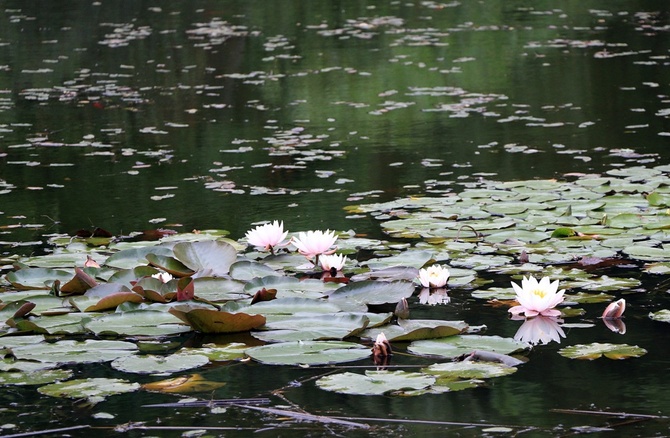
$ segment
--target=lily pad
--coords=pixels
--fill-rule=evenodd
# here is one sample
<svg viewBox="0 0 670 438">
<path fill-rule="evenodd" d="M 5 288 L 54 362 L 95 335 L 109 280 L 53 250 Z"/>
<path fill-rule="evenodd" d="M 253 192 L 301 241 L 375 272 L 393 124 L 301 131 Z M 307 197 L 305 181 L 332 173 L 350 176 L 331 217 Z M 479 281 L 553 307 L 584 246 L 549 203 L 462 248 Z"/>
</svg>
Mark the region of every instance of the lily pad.
<svg viewBox="0 0 670 438">
<path fill-rule="evenodd" d="M 388 341 L 409 341 L 440 338 L 457 335 L 462 333 L 467 330 L 468 324 L 462 321 L 424 320 L 410 319 L 399 319 L 397 325 L 388 325 L 367 330 L 362 333 L 360 337 L 376 339 L 377 335 L 384 333 Z"/>
<path fill-rule="evenodd" d="M 97 316 L 85 323 L 86 329 L 98 335 L 159 336 L 166 336 L 191 331 L 191 327 L 182 323 L 180 319 L 168 312 L 144 310 L 119 313 Z"/>
<path fill-rule="evenodd" d="M 610 359 L 627 359 L 633 357 L 640 357 L 648 352 L 644 349 L 637 346 L 633 346 L 626 344 L 593 343 L 591 344 L 582 344 L 566 347 L 557 351 L 563 356 L 572 359 L 593 360 L 604 356 Z"/>
<path fill-rule="evenodd" d="M 60 283 L 66 283 L 73 277 L 72 273 L 64 270 L 51 269 L 47 268 L 25 268 L 10 272 L 4 277 L 18 290 L 41 289 L 50 289 L 55 281 L 60 281 Z"/>
<path fill-rule="evenodd" d="M 415 390 L 427 388 L 437 380 L 433 377 L 422 373 L 399 371 L 377 371 L 367 370 L 364 375 L 350 372 L 335 374 L 323 377 L 316 381 L 316 385 L 322 389 L 329 391 L 345 394 L 358 395 L 382 395 L 392 393 L 398 393 L 395 395 L 402 395 L 405 390 Z"/>
<path fill-rule="evenodd" d="M 438 379 L 438 384 L 443 383 L 442 380 L 450 381 L 464 379 L 483 379 L 497 377 L 511 374 L 517 371 L 517 367 L 508 366 L 500 363 L 488 362 L 461 361 L 459 362 L 451 362 L 434 364 L 422 370 L 422 372 L 432 375 L 435 375 Z"/>
<path fill-rule="evenodd" d="M 391 282 L 375 281 L 363 281 L 355 283 L 351 283 L 338 289 L 329 295 L 329 300 L 336 303 L 340 301 L 355 301 L 366 304 L 375 304 L 398 303 L 401 299 L 410 297 L 414 293 L 415 287 L 412 283 L 405 281 L 395 281 Z"/>
<path fill-rule="evenodd" d="M 225 382 L 217 382 L 204 379 L 200 374 L 192 374 L 174 378 L 142 384 L 142 389 L 155 392 L 174 393 L 184 394 L 186 393 L 211 392 L 225 385 Z"/>
<path fill-rule="evenodd" d="M 296 315 L 283 319 L 268 321 L 265 326 L 270 330 L 251 333 L 254 337 L 269 342 L 309 340 L 341 340 L 347 337 L 356 335 L 366 328 L 370 321 L 365 315 L 344 313 L 332 314 Z"/>
<path fill-rule="evenodd" d="M 264 364 L 277 365 L 323 365 L 355 361 L 369 357 L 371 353 L 370 349 L 355 343 L 339 341 L 296 341 L 253 347 L 246 350 L 246 354 L 253 359 Z"/>
<path fill-rule="evenodd" d="M 169 312 L 188 324 L 194 329 L 202 333 L 234 333 L 247 331 L 265 325 L 266 319 L 263 315 L 257 314 L 252 315 L 241 312 L 234 313 L 200 308 L 187 309 L 172 307 Z"/>
<path fill-rule="evenodd" d="M 512 338 L 505 338 L 498 336 L 472 335 L 458 335 L 440 339 L 415 341 L 410 344 L 408 351 L 415 354 L 446 357 L 452 359 L 475 350 L 489 351 L 507 355 L 517 352 L 530 349 L 531 345 L 527 343 L 516 341 Z"/>
<path fill-rule="evenodd" d="M 42 343 L 34 345 L 28 345 L 14 348 L 12 352 L 17 359 L 28 360 L 33 360 L 46 363 L 66 364 L 71 363 L 94 363 L 111 361 L 124 356 L 135 354 L 137 347 L 135 344 L 123 341 L 101 340 L 89 340 L 83 341 L 64 340 L 52 343 Z"/>
<path fill-rule="evenodd" d="M 649 317 L 653 320 L 657 321 L 670 323 L 670 310 L 666 309 L 663 309 L 656 312 L 649 313 Z"/>
<path fill-rule="evenodd" d="M 220 277 L 228 274 L 230 267 L 235 261 L 237 257 L 237 251 L 234 246 L 226 242 L 215 240 L 204 240 L 206 241 L 186 242 L 181 242 L 174 245 L 173 250 L 175 258 L 194 271 L 198 271 L 198 276 L 213 276 Z"/>
<path fill-rule="evenodd" d="M 141 355 L 127 356 L 114 360 L 111 364 L 112 367 L 120 371 L 131 373 L 144 374 L 169 374 L 177 372 L 201 367 L 209 363 L 209 358 L 203 355 L 178 353 L 169 355 Z"/>
<path fill-rule="evenodd" d="M 140 384 L 120 379 L 102 378 L 93 378 L 89 379 L 79 379 L 58 383 L 51 384 L 38 388 L 38 392 L 45 395 L 56 397 L 78 399 L 85 399 L 95 403 L 103 400 L 107 396 L 137 391 L 140 387 Z"/>
<path fill-rule="evenodd" d="M 66 380 L 72 377 L 74 373 L 72 370 L 56 369 L 47 369 L 47 370 L 15 372 L 0 372 L 0 385 L 15 385 L 19 386 L 28 385 L 43 385 L 49 383 Z"/>
</svg>

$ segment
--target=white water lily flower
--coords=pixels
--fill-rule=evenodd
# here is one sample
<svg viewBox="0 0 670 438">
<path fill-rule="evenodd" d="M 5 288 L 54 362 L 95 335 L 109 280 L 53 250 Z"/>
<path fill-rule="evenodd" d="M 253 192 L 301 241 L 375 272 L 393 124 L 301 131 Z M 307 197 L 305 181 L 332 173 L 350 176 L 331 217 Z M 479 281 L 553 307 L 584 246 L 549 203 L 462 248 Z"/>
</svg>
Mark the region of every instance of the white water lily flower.
<svg viewBox="0 0 670 438">
<path fill-rule="evenodd" d="M 447 268 L 441 265 L 432 265 L 427 268 L 423 268 L 419 270 L 419 279 L 423 287 L 428 288 L 437 288 L 444 287 L 447 283 L 450 274 Z"/>
<path fill-rule="evenodd" d="M 319 262 L 321 267 L 324 271 L 329 271 L 333 269 L 336 271 L 341 271 L 343 268 L 347 260 L 347 257 L 341 254 L 334 254 L 330 255 L 323 255 L 319 258 Z"/>
<path fill-rule="evenodd" d="M 324 254 L 328 255 L 334 253 L 335 249 L 331 249 L 337 239 L 334 231 L 327 230 L 323 231 L 318 230 L 314 231 L 300 232 L 297 237 L 294 236 L 292 240 L 293 245 L 298 249 L 299 253 L 308 258 L 310 258 Z"/>
<path fill-rule="evenodd" d="M 272 251 L 275 246 L 282 245 L 282 243 L 286 238 L 288 231 L 283 231 L 283 221 L 279 222 L 275 220 L 274 222 L 265 224 L 248 231 L 245 236 L 249 244 L 254 246 L 259 247 Z"/>
<path fill-rule="evenodd" d="M 165 272 L 162 272 L 154 274 L 150 277 L 160 280 L 163 283 L 167 283 L 173 279 L 173 276 L 169 273 Z"/>
<path fill-rule="evenodd" d="M 511 283 L 516 293 L 516 298 L 520 305 L 508 309 L 514 315 L 518 315 L 522 313 L 527 317 L 532 317 L 537 315 L 550 316 L 560 316 L 560 311 L 553 308 L 563 301 L 564 297 L 564 290 L 558 291 L 558 280 L 551 282 L 548 277 L 544 277 L 538 282 L 533 276 L 523 277 L 521 288 L 514 282 Z"/>
</svg>

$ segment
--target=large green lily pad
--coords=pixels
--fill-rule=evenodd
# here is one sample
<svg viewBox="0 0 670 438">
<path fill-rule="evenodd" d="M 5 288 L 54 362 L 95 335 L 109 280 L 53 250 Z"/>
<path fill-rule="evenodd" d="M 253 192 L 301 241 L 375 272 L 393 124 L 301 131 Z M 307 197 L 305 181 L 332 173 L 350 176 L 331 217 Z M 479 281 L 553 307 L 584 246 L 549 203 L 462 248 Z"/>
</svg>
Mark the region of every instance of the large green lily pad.
<svg viewBox="0 0 670 438">
<path fill-rule="evenodd" d="M 39 393 L 54 397 L 60 397 L 76 399 L 86 399 L 93 403 L 101 401 L 107 396 L 136 391 L 140 389 L 140 384 L 120 379 L 102 378 L 93 378 L 89 379 L 79 379 L 58 383 L 51 384 L 38 388 Z"/>
<path fill-rule="evenodd" d="M 89 340 L 83 341 L 64 340 L 52 343 L 48 343 L 44 342 L 39 344 L 22 346 L 13 348 L 12 352 L 17 359 L 28 360 L 33 360 L 41 362 L 62 364 L 79 363 L 77 364 L 90 363 L 107 362 L 125 356 L 135 354 L 137 347 L 135 344 L 123 341 L 101 340 Z"/>
<path fill-rule="evenodd" d="M 366 330 L 361 335 L 361 337 L 374 339 L 383 332 L 388 341 L 410 341 L 427 339 L 442 338 L 460 334 L 467 330 L 468 324 L 463 321 L 425 320 L 411 319 L 399 319 L 397 325 L 387 325 Z"/>
<path fill-rule="evenodd" d="M 296 341 L 271 344 L 247 349 L 245 353 L 253 359 L 264 364 L 277 365 L 321 365 L 348 362 L 363 359 L 371 355 L 371 349 L 355 343 L 339 341 Z"/>
<path fill-rule="evenodd" d="M 472 335 L 458 335 L 440 339 L 415 341 L 408 347 L 408 351 L 421 355 L 439 356 L 449 358 L 454 358 L 471 352 L 477 350 L 489 351 L 502 354 L 510 354 L 532 348 L 530 344 L 523 342 L 516 341 L 511 338 L 505 338 L 498 336 Z"/>
<path fill-rule="evenodd" d="M 396 395 L 402 395 L 405 390 L 417 390 L 426 388 L 436 382 L 435 377 L 421 373 L 401 371 L 375 371 L 369 370 L 362 374 L 348 372 L 335 374 L 323 377 L 316 381 L 316 385 L 324 390 L 346 394 L 359 395 L 382 395 L 392 393 L 396 393 Z"/>
<path fill-rule="evenodd" d="M 637 346 L 633 346 L 626 344 L 593 343 L 591 344 L 582 344 L 566 347 L 558 351 L 562 356 L 573 359 L 592 360 L 605 356 L 610 359 L 618 359 L 616 360 L 639 357 L 647 353 L 645 349 Z"/>
<path fill-rule="evenodd" d="M 177 372 L 201 367 L 209 363 L 209 359 L 206 355 L 177 353 L 169 355 L 141 355 L 127 356 L 116 359 L 111 364 L 112 367 L 120 371 L 131 373 L 146 374 L 169 374 Z"/>
<path fill-rule="evenodd" d="M 649 317 L 653 320 L 662 322 L 666 322 L 670 323 L 670 310 L 668 309 L 663 309 L 656 312 L 650 312 Z"/>
</svg>

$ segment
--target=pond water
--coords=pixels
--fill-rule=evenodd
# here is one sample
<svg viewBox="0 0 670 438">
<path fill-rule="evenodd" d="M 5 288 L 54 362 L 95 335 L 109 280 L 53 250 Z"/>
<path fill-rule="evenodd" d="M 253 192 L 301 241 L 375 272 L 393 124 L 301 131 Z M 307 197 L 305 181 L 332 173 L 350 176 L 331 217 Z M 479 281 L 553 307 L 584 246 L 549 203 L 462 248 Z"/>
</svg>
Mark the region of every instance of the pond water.
<svg viewBox="0 0 670 438">
<path fill-rule="evenodd" d="M 350 214 L 345 207 L 413 196 L 447 196 L 481 180 L 509 181 L 597 174 L 624 167 L 668 165 L 670 138 L 670 19 L 665 0 L 541 2 L 487 0 L 476 2 L 392 1 L 208 1 L 28 2 L 4 0 L 0 9 L 0 255 L 6 274 L 15 255 L 44 254 L 50 236 L 102 228 L 117 236 L 160 227 L 180 232 L 225 228 L 237 240 L 256 222 L 279 219 L 292 231 L 315 229 L 349 230 L 373 238 L 390 239 L 370 214 Z M 393 423 L 373 420 L 378 435 L 436 436 L 447 431 L 475 437 L 485 432 L 469 423 L 513 426 L 514 433 L 566 435 L 576 426 L 614 426 L 614 433 L 649 436 L 669 434 L 668 325 L 648 319 L 648 312 L 670 307 L 665 277 L 640 273 L 640 264 L 597 272 L 641 279 L 640 287 L 625 291 L 629 307 L 623 336 L 607 329 L 599 318 L 604 304 L 587 304 L 581 321 L 594 327 L 566 329 L 566 339 L 533 349 L 530 362 L 513 375 L 492 380 L 486 387 L 444 394 L 404 397 L 342 395 L 317 389 L 310 379 L 329 370 L 244 364 L 206 368 L 206 377 L 228 385 L 201 398 L 270 397 L 276 389 L 286 400 L 273 398 L 273 405 L 295 404 L 313 414 L 425 421 Z M 144 420 L 148 425 L 270 428 L 262 434 L 275 437 L 280 420 L 268 414 L 230 408 L 223 414 L 204 409 L 144 408 L 146 404 L 175 401 L 175 397 L 145 393 L 118 395 L 90 408 L 40 395 L 29 386 L 3 387 L 0 424 L 16 424 L 5 433 L 89 424 L 107 426 Z M 454 288 L 449 305 L 427 307 L 410 298 L 413 317 L 462 321 L 488 327 L 487 334 L 512 337 L 522 323 L 507 319 L 506 312 L 471 298 L 468 288 Z M 582 361 L 564 359 L 556 353 L 563 346 L 595 342 L 624 343 L 644 347 L 649 353 L 638 359 Z M 280 428 L 284 434 L 340 434 L 342 427 L 303 422 Z M 665 417 L 647 420 L 567 413 L 561 409 L 621 412 Z M 84 378 L 123 374 L 102 365 L 76 368 Z M 183 336 L 184 343 L 230 342 L 237 337 Z M 426 364 L 422 359 L 395 354 L 393 365 Z M 509 275 L 488 275 L 498 286 L 509 287 Z M 135 431 L 139 435 L 182 433 L 174 431 Z M 95 412 L 112 413 L 113 419 L 92 419 Z"/>
</svg>

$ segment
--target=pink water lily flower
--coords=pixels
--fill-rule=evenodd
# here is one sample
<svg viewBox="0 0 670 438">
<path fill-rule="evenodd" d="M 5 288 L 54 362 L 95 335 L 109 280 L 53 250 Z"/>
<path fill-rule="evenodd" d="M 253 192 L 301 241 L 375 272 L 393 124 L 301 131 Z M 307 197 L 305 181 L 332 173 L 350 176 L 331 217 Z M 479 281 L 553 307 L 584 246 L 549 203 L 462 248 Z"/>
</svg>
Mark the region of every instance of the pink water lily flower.
<svg viewBox="0 0 670 438">
<path fill-rule="evenodd" d="M 336 249 L 331 249 L 337 239 L 334 231 L 327 230 L 323 231 L 318 230 L 316 231 L 299 232 L 298 237 L 293 236 L 292 241 L 293 245 L 298 249 L 299 253 L 310 259 L 322 255 L 322 254 L 329 255 L 334 253 Z"/>
<path fill-rule="evenodd" d="M 604 311 L 602 317 L 604 319 L 616 319 L 621 318 L 625 310 L 626 306 L 625 299 L 620 299 L 616 301 L 609 304 Z"/>
<path fill-rule="evenodd" d="M 423 268 L 419 270 L 419 279 L 421 283 L 424 288 L 439 288 L 444 287 L 447 283 L 450 274 L 447 268 L 441 265 L 434 264 L 427 268 Z"/>
<path fill-rule="evenodd" d="M 558 280 L 551 282 L 548 277 L 544 277 L 538 282 L 533 276 L 523 277 L 521 288 L 514 282 L 511 283 L 516 293 L 516 298 L 520 305 L 508 309 L 514 315 L 518 315 L 522 313 L 527 317 L 532 317 L 537 315 L 550 316 L 560 316 L 561 312 L 553 308 L 563 301 L 564 297 L 564 290 L 558 291 Z"/>
<path fill-rule="evenodd" d="M 288 232 L 283 230 L 283 221 L 279 222 L 275 220 L 274 222 L 265 224 L 248 231 L 245 236 L 249 244 L 257 247 L 261 247 L 272 252 L 274 247 L 282 245 L 287 236 Z"/>
</svg>

